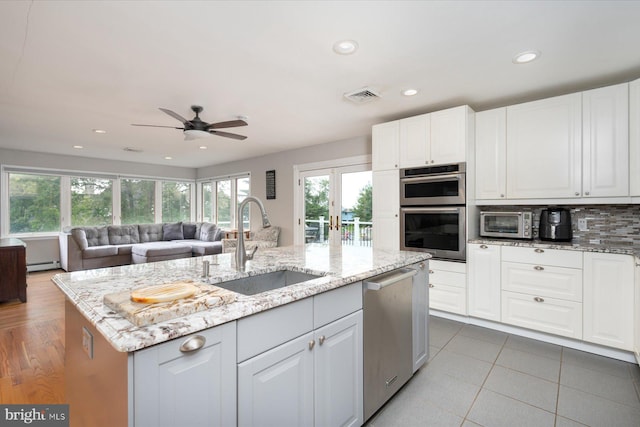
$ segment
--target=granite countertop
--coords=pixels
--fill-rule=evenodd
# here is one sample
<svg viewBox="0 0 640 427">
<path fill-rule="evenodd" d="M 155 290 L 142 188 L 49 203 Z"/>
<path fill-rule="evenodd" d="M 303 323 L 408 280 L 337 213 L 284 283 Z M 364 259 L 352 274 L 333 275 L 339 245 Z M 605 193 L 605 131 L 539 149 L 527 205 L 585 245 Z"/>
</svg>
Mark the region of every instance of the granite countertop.
<svg viewBox="0 0 640 427">
<path fill-rule="evenodd" d="M 59 274 L 53 277 L 54 282 L 83 316 L 88 319 L 117 351 L 130 352 L 218 325 L 352 283 L 389 271 L 428 259 L 430 255 L 424 252 L 388 251 L 356 247 L 331 247 L 312 245 L 259 249 L 253 260 L 247 262 L 245 274 L 235 271 L 234 253 L 216 255 Z M 203 284 L 211 284 L 284 269 L 289 269 L 324 276 L 317 279 L 250 296 L 238 295 L 236 301 L 228 304 L 142 327 L 136 326 L 104 305 L 103 300 L 105 295 L 130 290 L 141 286 L 186 281 Z M 202 278 L 203 261 L 210 261 L 210 278 Z"/>
<path fill-rule="evenodd" d="M 629 255 L 634 255 L 636 259 L 640 259 L 640 246 L 636 243 L 629 241 L 613 240 L 601 241 L 597 243 L 573 241 L 571 242 L 557 242 L 543 241 L 538 239 L 528 240 L 489 238 L 481 237 L 476 239 L 471 239 L 467 242 L 478 244 L 489 244 L 507 246 L 528 247 L 548 249 L 575 250 L 573 251 L 592 252 L 609 253 Z"/>
</svg>

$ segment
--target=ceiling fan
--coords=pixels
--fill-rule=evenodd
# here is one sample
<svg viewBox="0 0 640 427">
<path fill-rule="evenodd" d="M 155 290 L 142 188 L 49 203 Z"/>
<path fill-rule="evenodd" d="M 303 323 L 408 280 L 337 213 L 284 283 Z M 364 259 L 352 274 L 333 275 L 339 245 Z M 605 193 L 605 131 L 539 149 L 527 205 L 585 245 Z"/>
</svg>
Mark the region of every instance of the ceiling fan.
<svg viewBox="0 0 640 427">
<path fill-rule="evenodd" d="M 194 105 L 190 108 L 195 114 L 194 118 L 190 120 L 186 119 L 173 111 L 163 108 L 159 108 L 161 111 L 178 120 L 183 124 L 183 127 L 164 126 L 160 125 L 134 124 L 132 126 L 158 127 L 178 129 L 183 130 L 185 135 L 185 140 L 190 140 L 215 135 L 239 140 L 243 140 L 247 138 L 246 136 L 216 130 L 216 129 L 246 126 L 248 123 L 241 119 L 215 123 L 209 123 L 202 121 L 199 117 L 199 113 L 203 111 L 203 107 Z"/>
</svg>

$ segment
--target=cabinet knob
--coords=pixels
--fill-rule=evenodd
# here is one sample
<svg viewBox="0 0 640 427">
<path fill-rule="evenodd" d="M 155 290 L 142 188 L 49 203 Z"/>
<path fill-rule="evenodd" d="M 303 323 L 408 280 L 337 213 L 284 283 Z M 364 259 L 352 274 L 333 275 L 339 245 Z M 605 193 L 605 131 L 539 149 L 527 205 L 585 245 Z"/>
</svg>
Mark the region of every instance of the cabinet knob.
<svg viewBox="0 0 640 427">
<path fill-rule="evenodd" d="M 588 192 L 585 192 L 585 195 L 588 195 L 586 196 L 590 195 L 590 192 L 586 191 Z"/>
<path fill-rule="evenodd" d="M 434 274 L 434 271 L 430 269 L 429 272 L 429 274 Z"/>
<path fill-rule="evenodd" d="M 536 248 L 534 251 L 534 252 L 539 253 L 544 253 L 544 250 L 539 248 Z"/>
<path fill-rule="evenodd" d="M 206 342 L 206 338 L 200 335 L 196 335 L 185 340 L 182 344 L 179 349 L 181 352 L 186 353 L 196 351 L 202 348 Z"/>
<path fill-rule="evenodd" d="M 541 266 L 534 266 L 534 269 L 538 271 L 542 271 L 545 269 Z"/>
<path fill-rule="evenodd" d="M 538 303 L 544 302 L 544 299 L 540 297 L 535 297 L 533 298 L 535 302 L 540 302 Z"/>
<path fill-rule="evenodd" d="M 419 264 L 419 267 L 422 271 L 425 267 L 425 263 L 423 262 Z"/>
<path fill-rule="evenodd" d="M 318 340 L 319 344 L 319 345 L 323 345 L 324 341 L 325 343 L 326 337 L 324 336 L 320 336 Z"/>
<path fill-rule="evenodd" d="M 579 196 L 581 194 L 579 192 L 575 192 L 575 196 Z"/>
<path fill-rule="evenodd" d="M 309 346 L 309 350 L 313 350 L 313 349 L 315 345 L 315 341 L 314 340 L 310 340 L 312 341 L 309 341 L 308 346 Z"/>
<path fill-rule="evenodd" d="M 500 194 L 500 197 L 503 198 L 506 196 L 504 194 Z"/>
<path fill-rule="evenodd" d="M 429 288 L 433 288 L 436 286 L 434 285 L 430 283 L 429 282 L 429 286 L 428 284 Z"/>
<path fill-rule="evenodd" d="M 433 160 L 431 160 L 432 165 L 434 163 L 436 162 Z"/>
<path fill-rule="evenodd" d="M 484 245 L 480 245 L 480 248 L 483 249 L 488 249 L 488 246 L 483 244 Z"/>
</svg>

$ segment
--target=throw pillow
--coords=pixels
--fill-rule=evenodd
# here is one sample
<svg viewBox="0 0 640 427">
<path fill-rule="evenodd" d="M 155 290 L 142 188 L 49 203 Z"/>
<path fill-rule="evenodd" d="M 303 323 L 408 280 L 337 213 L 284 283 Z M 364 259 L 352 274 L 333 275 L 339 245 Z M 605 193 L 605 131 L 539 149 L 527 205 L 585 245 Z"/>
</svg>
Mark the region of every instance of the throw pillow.
<svg viewBox="0 0 640 427">
<path fill-rule="evenodd" d="M 191 224 L 183 223 L 182 226 L 183 235 L 184 239 L 193 239 L 195 238 L 196 228 L 196 224 Z"/>
<path fill-rule="evenodd" d="M 217 225 L 212 223 L 203 223 L 201 227 L 200 236 L 199 240 L 206 241 L 214 241 L 217 231 Z"/>
<path fill-rule="evenodd" d="M 171 223 L 163 224 L 163 240 L 167 241 L 172 240 L 184 240 L 182 224 L 183 223 L 179 222 L 177 223 Z"/>
</svg>

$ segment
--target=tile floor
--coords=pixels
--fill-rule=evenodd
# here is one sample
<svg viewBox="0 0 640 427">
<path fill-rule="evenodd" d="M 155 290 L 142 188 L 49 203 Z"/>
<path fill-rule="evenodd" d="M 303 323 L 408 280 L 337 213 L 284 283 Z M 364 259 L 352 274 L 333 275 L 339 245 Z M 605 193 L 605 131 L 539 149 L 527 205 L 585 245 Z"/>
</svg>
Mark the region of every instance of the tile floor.
<svg viewBox="0 0 640 427">
<path fill-rule="evenodd" d="M 370 427 L 453 426 L 557 427 L 580 426 L 640 426 L 640 369 L 637 365 L 505 333 L 432 316 L 430 320 L 430 361 L 366 424 Z"/>
</svg>

